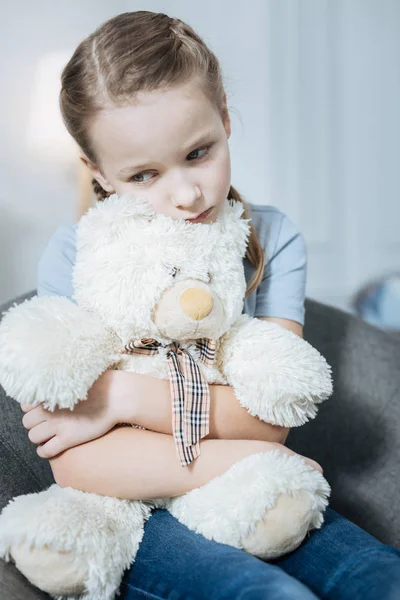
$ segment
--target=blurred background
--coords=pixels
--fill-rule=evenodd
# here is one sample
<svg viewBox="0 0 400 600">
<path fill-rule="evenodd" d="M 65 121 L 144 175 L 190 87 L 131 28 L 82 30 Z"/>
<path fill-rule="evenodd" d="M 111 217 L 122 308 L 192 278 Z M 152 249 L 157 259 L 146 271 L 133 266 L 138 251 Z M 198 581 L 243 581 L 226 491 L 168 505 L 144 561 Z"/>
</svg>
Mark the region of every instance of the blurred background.
<svg viewBox="0 0 400 600">
<path fill-rule="evenodd" d="M 64 3 L 47 0 L 21 0 L 3 10 L 0 28 L 1 64 L 0 128 L 2 143 L 0 149 L 0 304 L 36 287 L 37 264 L 48 240 L 60 224 L 75 223 L 93 201 L 88 176 L 81 165 L 75 148 L 61 122 L 58 109 L 59 75 L 78 43 L 111 16 L 131 10 L 152 10 L 181 18 L 194 27 L 219 58 L 223 70 L 232 124 L 230 143 L 232 162 L 232 184 L 252 203 L 276 205 L 296 223 L 304 235 L 309 252 L 306 296 L 354 313 L 379 327 L 400 330 L 400 0 L 249 0 L 189 1 L 70 0 Z"/>
</svg>

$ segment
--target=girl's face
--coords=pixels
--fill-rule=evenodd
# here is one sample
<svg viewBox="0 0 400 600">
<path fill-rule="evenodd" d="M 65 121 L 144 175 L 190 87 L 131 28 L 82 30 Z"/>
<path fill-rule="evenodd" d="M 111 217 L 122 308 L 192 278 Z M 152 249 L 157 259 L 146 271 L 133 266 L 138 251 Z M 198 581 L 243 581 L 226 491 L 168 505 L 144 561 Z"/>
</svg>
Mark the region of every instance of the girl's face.
<svg viewBox="0 0 400 600">
<path fill-rule="evenodd" d="M 207 223 L 215 221 L 229 192 L 231 177 L 230 157 L 228 141 L 230 134 L 230 122 L 228 110 L 223 121 L 217 110 L 194 84 L 190 83 L 173 89 L 139 93 L 135 104 L 122 107 L 112 107 L 101 112 L 91 125 L 90 133 L 100 164 L 95 166 L 83 156 L 81 157 L 101 186 L 108 192 L 144 197 L 150 202 L 155 211 L 175 218 L 194 219 L 206 211 L 211 210 L 201 222 Z"/>
</svg>

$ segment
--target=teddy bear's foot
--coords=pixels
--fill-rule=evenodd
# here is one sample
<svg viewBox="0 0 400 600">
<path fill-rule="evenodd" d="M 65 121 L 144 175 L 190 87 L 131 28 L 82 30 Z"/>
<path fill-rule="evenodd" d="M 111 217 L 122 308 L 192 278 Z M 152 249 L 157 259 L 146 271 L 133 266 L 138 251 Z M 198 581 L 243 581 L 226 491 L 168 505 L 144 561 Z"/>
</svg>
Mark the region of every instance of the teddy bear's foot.
<svg viewBox="0 0 400 600">
<path fill-rule="evenodd" d="M 30 549 L 26 541 L 11 545 L 10 554 L 18 570 L 35 586 L 55 596 L 65 595 L 69 596 L 83 594 L 85 591 L 85 582 L 88 578 L 89 572 L 87 563 L 82 562 L 78 564 L 72 552 L 64 552 L 51 550 L 47 545 L 41 548 L 35 547 Z"/>
<path fill-rule="evenodd" d="M 166 508 L 183 524 L 207 538 L 243 549 L 259 558 L 268 559 L 276 558 L 293 550 L 299 546 L 309 530 L 321 527 L 331 488 L 323 475 L 309 464 L 298 454 L 290 455 L 275 449 L 268 452 L 251 455 L 236 463 L 222 475 L 180 497 L 169 499 Z"/>
<path fill-rule="evenodd" d="M 7 561 L 13 560 L 16 566 L 31 583 L 59 600 L 113 600 L 121 582 L 124 570 L 133 562 L 144 531 L 144 523 L 150 515 L 150 507 L 143 503 L 87 493 L 68 487 L 62 488 L 55 484 L 41 493 L 22 495 L 15 498 L 4 508 L 0 516 L 0 557 Z"/>
</svg>

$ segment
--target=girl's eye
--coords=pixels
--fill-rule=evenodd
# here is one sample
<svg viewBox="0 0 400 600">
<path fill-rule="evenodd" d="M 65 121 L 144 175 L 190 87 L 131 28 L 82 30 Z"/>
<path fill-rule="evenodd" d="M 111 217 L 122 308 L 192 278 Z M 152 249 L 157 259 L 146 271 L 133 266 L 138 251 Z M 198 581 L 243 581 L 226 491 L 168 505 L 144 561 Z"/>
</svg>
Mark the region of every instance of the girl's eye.
<svg viewBox="0 0 400 600">
<path fill-rule="evenodd" d="M 139 181 L 135 180 L 135 177 L 139 177 L 149 173 L 150 172 L 142 172 L 132 176 L 131 179 L 133 182 L 141 184 L 146 183 L 146 181 Z"/>
<path fill-rule="evenodd" d="M 205 150 L 205 154 L 202 155 L 204 156 L 199 157 L 195 157 L 195 160 L 200 160 L 198 159 L 202 158 L 207 155 L 211 147 L 211 145 L 209 145 L 202 148 L 198 149 L 197 149 L 191 152 L 188 156 L 192 155 L 194 153 L 198 152 L 202 150 Z"/>
<path fill-rule="evenodd" d="M 189 159 L 189 162 L 200 160 L 206 156 L 209 152 L 209 151 L 213 144 L 209 144 L 209 145 L 192 151 L 188 156 L 189 157 L 194 154 L 192 153 L 197 153 L 203 151 L 205 153 L 201 156 L 196 156 Z M 139 185 L 142 185 L 146 183 L 151 180 L 143 181 L 144 180 L 139 181 L 134 178 L 141 177 L 142 177 L 147 174 L 153 174 L 149 171 L 145 171 L 136 174 L 131 177 L 130 180 Z"/>
</svg>

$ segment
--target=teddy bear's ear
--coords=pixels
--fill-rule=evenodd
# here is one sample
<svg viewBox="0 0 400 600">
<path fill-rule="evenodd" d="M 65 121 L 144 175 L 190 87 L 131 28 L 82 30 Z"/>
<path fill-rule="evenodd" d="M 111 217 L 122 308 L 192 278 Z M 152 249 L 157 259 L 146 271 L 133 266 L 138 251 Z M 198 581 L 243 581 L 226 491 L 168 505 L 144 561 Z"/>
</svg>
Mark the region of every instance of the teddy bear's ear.
<svg viewBox="0 0 400 600">
<path fill-rule="evenodd" d="M 89 208 L 85 214 L 80 218 L 77 231 L 79 240 L 84 240 L 82 243 L 92 238 L 96 233 L 97 238 L 100 232 L 105 242 L 107 235 L 114 236 L 120 232 L 120 228 L 128 221 L 150 221 L 154 218 L 156 214 L 149 202 L 142 198 L 133 197 L 128 194 L 119 195 L 115 193 L 111 195 L 101 202 L 97 202 L 95 206 Z M 77 246 L 81 243 L 77 241 Z"/>
<path fill-rule="evenodd" d="M 116 215 L 123 215 L 136 218 L 151 220 L 156 214 L 150 203 L 145 198 L 132 196 L 129 194 L 118 195 L 116 192 L 105 199 L 100 205 L 103 209 Z"/>
<path fill-rule="evenodd" d="M 243 203 L 232 199 L 228 199 L 223 208 L 219 217 L 219 224 L 224 235 L 227 235 L 232 240 L 233 244 L 240 256 L 245 256 L 251 230 L 250 221 L 251 223 L 251 218 L 243 219 L 244 207 Z"/>
<path fill-rule="evenodd" d="M 245 210 L 243 205 L 241 201 L 230 198 L 227 198 L 223 204 L 222 208 L 218 217 L 216 221 L 230 227 L 232 223 L 239 220 Z"/>
<path fill-rule="evenodd" d="M 235 199 L 232 198 L 228 199 L 228 208 L 229 212 L 234 214 L 236 218 L 238 218 L 242 215 L 244 211 L 244 207 L 243 203 L 238 200 L 233 200 Z"/>
</svg>

